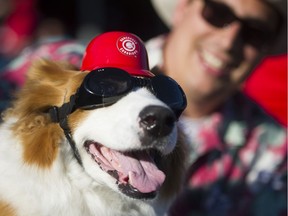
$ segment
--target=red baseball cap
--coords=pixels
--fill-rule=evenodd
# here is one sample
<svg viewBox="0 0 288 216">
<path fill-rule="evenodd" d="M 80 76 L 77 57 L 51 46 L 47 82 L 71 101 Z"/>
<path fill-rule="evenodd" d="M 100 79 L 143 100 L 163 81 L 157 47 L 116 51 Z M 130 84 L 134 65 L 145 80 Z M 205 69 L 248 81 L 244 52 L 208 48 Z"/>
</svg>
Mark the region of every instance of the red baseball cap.
<svg viewBox="0 0 288 216">
<path fill-rule="evenodd" d="M 91 40 L 86 49 L 83 59 L 82 63 L 81 70 L 91 71 L 100 68 L 115 67 L 126 71 L 130 74 L 136 76 L 141 76 L 148 77 L 155 76 L 149 70 L 149 66 L 147 52 L 143 42 L 139 37 L 133 34 L 126 32 L 115 31 L 111 32 L 107 32 L 97 36 Z"/>
</svg>

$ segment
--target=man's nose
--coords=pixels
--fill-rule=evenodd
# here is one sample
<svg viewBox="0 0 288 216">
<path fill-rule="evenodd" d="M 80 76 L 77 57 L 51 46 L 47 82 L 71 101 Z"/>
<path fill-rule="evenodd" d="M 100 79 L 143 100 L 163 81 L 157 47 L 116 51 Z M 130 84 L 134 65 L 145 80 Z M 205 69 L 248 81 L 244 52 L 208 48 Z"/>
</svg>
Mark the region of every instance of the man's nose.
<svg viewBox="0 0 288 216">
<path fill-rule="evenodd" d="M 240 22 L 236 21 L 236 22 L 231 23 L 220 30 L 221 31 L 220 40 L 219 42 L 224 49 L 229 50 L 235 49 L 236 47 L 239 48 L 244 45 L 242 35 L 241 37 L 242 25 Z"/>
</svg>

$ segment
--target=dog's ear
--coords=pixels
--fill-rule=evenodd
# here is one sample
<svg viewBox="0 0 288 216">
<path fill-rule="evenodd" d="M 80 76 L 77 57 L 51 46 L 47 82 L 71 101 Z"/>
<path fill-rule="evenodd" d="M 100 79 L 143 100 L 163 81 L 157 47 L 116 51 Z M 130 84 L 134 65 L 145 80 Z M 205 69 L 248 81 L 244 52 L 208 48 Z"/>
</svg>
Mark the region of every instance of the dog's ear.
<svg viewBox="0 0 288 216">
<path fill-rule="evenodd" d="M 58 153 L 58 146 L 63 136 L 63 132 L 59 125 L 51 122 L 51 119 L 47 111 L 52 106 L 59 106 L 68 101 L 71 95 L 74 94 L 87 73 L 75 70 L 71 70 L 72 67 L 58 63 L 45 60 L 40 60 L 42 61 L 35 62 L 28 72 L 26 82 L 16 95 L 15 101 L 12 103 L 12 107 L 5 112 L 4 119 L 10 116 L 17 117 L 17 122 L 14 123 L 12 129 L 16 136 L 19 136 L 23 144 L 23 158 L 27 164 L 35 164 L 42 167 L 50 167 Z"/>
<path fill-rule="evenodd" d="M 75 75 L 76 69 L 73 65 L 62 62 L 55 62 L 43 59 L 40 59 L 40 60 L 33 62 L 31 67 L 30 68 L 27 73 L 27 76 L 26 85 L 47 85 L 51 84 L 56 85 L 56 86 L 66 84 L 68 79 L 69 80 L 72 75 Z M 75 73 L 71 74 L 71 72 L 72 71 Z"/>
<path fill-rule="evenodd" d="M 27 74 L 27 79 L 24 85 L 16 95 L 15 94 L 16 99 L 12 105 L 15 114 L 19 116 L 20 115 L 26 116 L 32 113 L 39 112 L 46 110 L 52 106 L 60 106 L 69 100 L 70 96 L 76 92 L 82 81 L 87 73 L 74 70 L 71 70 L 71 66 L 65 65 L 61 63 L 57 63 L 45 60 L 34 62 Z"/>
</svg>

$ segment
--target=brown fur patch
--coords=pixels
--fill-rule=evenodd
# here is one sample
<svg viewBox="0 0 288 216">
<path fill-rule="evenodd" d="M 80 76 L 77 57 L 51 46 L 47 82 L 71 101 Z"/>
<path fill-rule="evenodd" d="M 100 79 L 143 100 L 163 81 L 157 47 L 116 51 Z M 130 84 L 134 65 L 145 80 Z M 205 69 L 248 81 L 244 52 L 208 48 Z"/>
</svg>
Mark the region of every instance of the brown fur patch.
<svg viewBox="0 0 288 216">
<path fill-rule="evenodd" d="M 15 210 L 14 210 L 12 206 L 5 202 L 1 201 L 0 202 L 0 216 L 15 216 L 17 215 Z"/>
<path fill-rule="evenodd" d="M 29 70 L 26 83 L 16 96 L 16 100 L 13 104 L 12 108 L 7 111 L 4 115 L 11 116 L 17 116 L 19 119 L 14 125 L 13 129 L 17 137 L 22 141 L 24 150 L 23 159 L 25 163 L 32 164 L 42 167 L 50 167 L 57 155 L 59 144 L 64 135 L 62 129 L 56 124 L 51 121 L 47 113 L 47 109 L 52 106 L 60 106 L 69 100 L 71 95 L 75 93 L 87 73 L 67 69 L 63 65 L 44 60 L 34 63 L 33 67 Z"/>
</svg>

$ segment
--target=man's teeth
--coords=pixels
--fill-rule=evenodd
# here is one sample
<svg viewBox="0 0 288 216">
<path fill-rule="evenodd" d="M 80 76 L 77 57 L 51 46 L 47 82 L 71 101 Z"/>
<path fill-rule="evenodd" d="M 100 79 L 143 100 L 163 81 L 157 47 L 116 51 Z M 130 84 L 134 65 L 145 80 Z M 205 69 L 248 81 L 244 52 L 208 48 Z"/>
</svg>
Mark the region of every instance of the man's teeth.
<svg viewBox="0 0 288 216">
<path fill-rule="evenodd" d="M 205 62 L 206 62 L 208 66 L 218 70 L 224 67 L 224 62 L 222 61 L 221 60 L 210 53 L 208 52 L 203 52 L 203 58 Z"/>
</svg>

